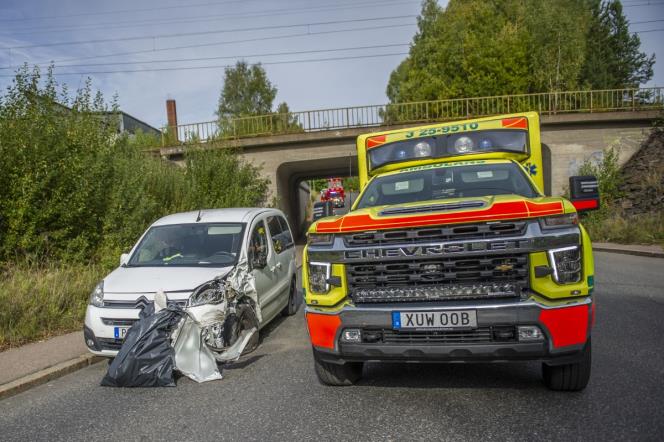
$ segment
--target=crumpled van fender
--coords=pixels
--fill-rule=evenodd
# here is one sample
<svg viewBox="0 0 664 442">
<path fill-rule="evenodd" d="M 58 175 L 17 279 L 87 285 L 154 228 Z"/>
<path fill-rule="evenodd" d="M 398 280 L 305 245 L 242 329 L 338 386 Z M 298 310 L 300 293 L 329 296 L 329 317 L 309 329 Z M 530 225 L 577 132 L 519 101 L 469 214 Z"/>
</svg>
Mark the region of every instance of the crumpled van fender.
<svg viewBox="0 0 664 442">
<path fill-rule="evenodd" d="M 254 279 L 250 272 L 247 260 L 242 260 L 225 277 L 213 280 L 200 286 L 208 287 L 213 283 L 224 293 L 222 302 L 212 304 L 204 304 L 185 308 L 186 315 L 172 335 L 172 340 L 175 351 L 175 364 L 177 369 L 198 383 L 222 378 L 216 363 L 228 363 L 238 359 L 258 332 L 261 316 Z M 206 338 L 213 332 L 212 341 L 230 345 L 221 347 L 212 347 Z"/>
</svg>

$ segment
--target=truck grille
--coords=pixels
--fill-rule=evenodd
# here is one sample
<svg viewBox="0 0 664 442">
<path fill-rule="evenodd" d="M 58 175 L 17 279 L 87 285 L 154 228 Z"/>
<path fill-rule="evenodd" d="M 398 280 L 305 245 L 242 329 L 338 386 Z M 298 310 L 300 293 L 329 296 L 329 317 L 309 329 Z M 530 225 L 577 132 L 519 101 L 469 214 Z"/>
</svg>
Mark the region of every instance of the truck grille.
<svg viewBox="0 0 664 442">
<path fill-rule="evenodd" d="M 461 225 L 389 230 L 374 232 L 364 232 L 345 235 L 344 240 L 347 247 L 373 246 L 395 244 L 405 244 L 446 241 L 461 239 L 487 239 L 508 236 L 518 236 L 524 234 L 527 226 L 527 221 L 507 221 L 503 222 L 482 223 Z"/>
<path fill-rule="evenodd" d="M 378 263 L 360 263 L 346 264 L 347 276 L 351 297 L 358 303 L 422 301 L 464 299 L 502 298 L 519 296 L 528 283 L 528 254 L 518 255 L 489 255 L 454 257 L 431 259 L 416 259 Z"/>
<path fill-rule="evenodd" d="M 362 329 L 363 342 L 368 343 L 379 343 L 399 345 L 455 344 L 464 344 L 502 342 L 517 341 L 516 326 L 490 326 L 467 330 L 423 330 L 419 331 L 383 329 Z"/>
</svg>

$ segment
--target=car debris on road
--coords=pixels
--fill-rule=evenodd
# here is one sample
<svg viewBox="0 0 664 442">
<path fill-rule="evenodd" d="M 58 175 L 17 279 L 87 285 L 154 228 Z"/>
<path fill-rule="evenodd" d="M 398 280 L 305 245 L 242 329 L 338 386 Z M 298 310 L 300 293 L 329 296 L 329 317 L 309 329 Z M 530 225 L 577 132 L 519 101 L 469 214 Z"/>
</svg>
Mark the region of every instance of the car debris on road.
<svg viewBox="0 0 664 442">
<path fill-rule="evenodd" d="M 109 365 L 109 369 L 101 384 L 105 386 L 134 387 L 175 386 L 173 370 L 177 371 L 199 383 L 223 378 L 217 365 L 236 361 L 244 352 L 254 350 L 258 341 L 258 322 L 260 317 L 255 288 L 246 261 L 238 264 L 227 276 L 204 283 L 193 292 L 188 306 L 184 309 L 173 303 L 169 303 L 166 294 L 162 291 L 157 293 L 154 300 L 140 314 L 140 318 L 128 331 L 124 342 L 117 356 Z"/>
</svg>

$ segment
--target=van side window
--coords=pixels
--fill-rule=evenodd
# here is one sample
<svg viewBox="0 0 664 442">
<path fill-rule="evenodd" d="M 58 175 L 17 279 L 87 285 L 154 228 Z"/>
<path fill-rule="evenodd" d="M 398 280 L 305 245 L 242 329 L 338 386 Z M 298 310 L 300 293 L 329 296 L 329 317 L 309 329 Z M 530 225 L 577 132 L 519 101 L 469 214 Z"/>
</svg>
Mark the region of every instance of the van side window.
<svg viewBox="0 0 664 442">
<path fill-rule="evenodd" d="M 267 238 L 264 222 L 262 221 L 256 224 L 250 238 L 249 244 L 248 255 L 249 261 L 253 268 L 264 268 L 267 264 L 267 257 L 268 253 Z"/>
<path fill-rule="evenodd" d="M 273 247 L 276 253 L 279 254 L 291 247 L 293 242 L 285 220 L 280 219 L 280 216 L 269 216 L 267 220 Z"/>
<path fill-rule="evenodd" d="M 285 218 L 284 218 L 280 216 L 278 218 L 280 223 L 282 227 L 282 234 L 287 248 L 293 247 L 294 243 L 293 238 L 290 231 L 288 224 Z"/>
</svg>

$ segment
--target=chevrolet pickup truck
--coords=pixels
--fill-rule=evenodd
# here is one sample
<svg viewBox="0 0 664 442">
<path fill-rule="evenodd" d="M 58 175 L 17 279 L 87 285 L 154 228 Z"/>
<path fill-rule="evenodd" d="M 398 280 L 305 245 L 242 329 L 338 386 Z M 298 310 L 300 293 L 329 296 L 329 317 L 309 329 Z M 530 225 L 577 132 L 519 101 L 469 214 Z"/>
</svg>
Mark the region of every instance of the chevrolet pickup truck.
<svg viewBox="0 0 664 442">
<path fill-rule="evenodd" d="M 306 321 L 313 350 L 315 370 L 322 384 L 349 385 L 360 379 L 365 361 L 451 362 L 541 361 L 544 384 L 552 390 L 576 391 L 587 387 L 591 366 L 591 331 L 594 321 L 594 270 L 590 237 L 579 221 L 579 213 L 599 207 L 598 185 L 594 177 L 571 177 L 569 198 L 545 196 L 538 114 L 522 113 L 368 134 L 358 137 L 357 146 L 361 193 L 347 215 L 320 219 L 310 226 L 303 261 Z"/>
</svg>

